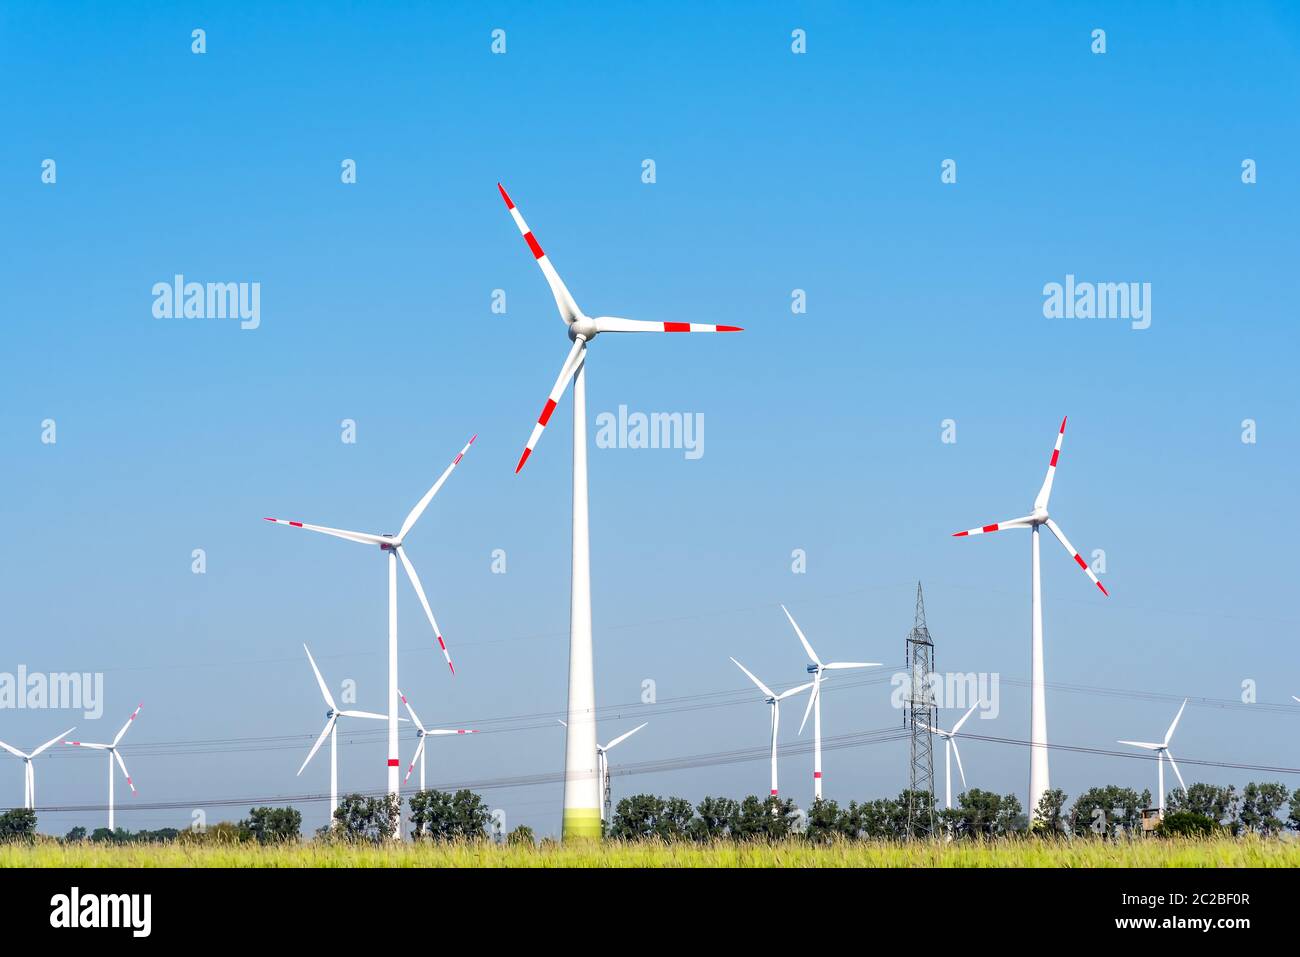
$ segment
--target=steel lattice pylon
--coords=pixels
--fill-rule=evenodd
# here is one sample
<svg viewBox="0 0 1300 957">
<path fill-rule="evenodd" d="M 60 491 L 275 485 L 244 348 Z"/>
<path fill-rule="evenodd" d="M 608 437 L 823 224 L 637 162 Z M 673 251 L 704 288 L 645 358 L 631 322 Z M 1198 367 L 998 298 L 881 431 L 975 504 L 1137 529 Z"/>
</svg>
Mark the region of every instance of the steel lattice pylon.
<svg viewBox="0 0 1300 957">
<path fill-rule="evenodd" d="M 931 728 L 937 725 L 937 709 L 930 677 L 934 670 L 934 647 L 926 622 L 922 589 L 919 581 L 917 587 L 914 624 L 906 639 L 906 658 L 910 676 L 910 692 L 905 704 L 905 726 L 910 727 L 910 789 L 913 795 L 920 792 L 928 796 L 924 810 L 917 808 L 915 801 L 908 801 L 908 835 L 931 836 L 935 835 L 933 746 Z M 925 819 L 917 819 L 918 810 Z"/>
</svg>

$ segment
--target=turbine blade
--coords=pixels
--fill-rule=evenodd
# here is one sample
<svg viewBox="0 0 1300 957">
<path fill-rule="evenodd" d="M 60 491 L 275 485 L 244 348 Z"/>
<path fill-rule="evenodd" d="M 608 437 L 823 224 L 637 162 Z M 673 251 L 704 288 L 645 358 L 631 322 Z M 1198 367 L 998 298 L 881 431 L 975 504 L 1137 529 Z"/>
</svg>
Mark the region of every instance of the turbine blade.
<svg viewBox="0 0 1300 957">
<path fill-rule="evenodd" d="M 995 532 L 1009 529 L 1030 527 L 1031 523 L 1030 518 L 1027 516 L 994 523 L 975 528 L 953 533 L 951 537 L 963 537 Z"/>
<path fill-rule="evenodd" d="M 1050 496 L 1065 431 L 1067 416 L 1062 421 L 1044 481 L 1034 503 L 1035 510 L 1046 509 Z"/>
<path fill-rule="evenodd" d="M 966 781 L 959 750 L 957 742 L 955 738 L 951 738 L 950 741 L 959 771 L 963 789 L 966 788 Z"/>
<path fill-rule="evenodd" d="M 403 540 L 410 530 L 422 515 L 434 497 L 477 438 L 476 433 L 459 452 L 433 485 L 413 508 L 405 519 L 397 536 L 398 541 Z"/>
<path fill-rule="evenodd" d="M 398 694 L 401 701 L 410 715 L 411 720 L 422 733 L 428 733 L 424 727 L 404 694 L 398 688 Z"/>
<path fill-rule="evenodd" d="M 1125 740 L 1118 740 L 1117 743 L 1128 745 L 1154 751 L 1159 750 L 1163 748 L 1163 744 Z"/>
<path fill-rule="evenodd" d="M 790 697 L 809 689 L 813 686 L 813 682 L 807 682 L 807 683 L 788 689 L 775 697 L 777 701 Z"/>
<path fill-rule="evenodd" d="M 113 740 L 112 745 L 115 746 L 119 743 L 139 713 L 143 706 L 141 702 L 137 707 L 130 717 L 126 721 Z"/>
<path fill-rule="evenodd" d="M 78 741 L 65 741 L 63 742 L 68 745 L 88 748 L 96 750 L 109 750 L 112 746 L 107 744 L 82 742 Z"/>
<path fill-rule="evenodd" d="M 594 320 L 598 332 L 637 332 L 660 333 L 738 332 L 743 331 L 742 327 L 726 325 L 680 322 L 657 322 L 602 316 Z"/>
<path fill-rule="evenodd" d="M 742 664 L 733 657 L 731 659 L 750 679 L 766 697 L 779 697 Z"/>
<path fill-rule="evenodd" d="M 278 524 L 300 528 L 363 544 L 380 545 L 391 540 L 384 537 L 384 536 L 345 530 L 270 517 L 266 517 L 264 520 Z"/>
<path fill-rule="evenodd" d="M 132 779 L 121 755 L 115 748 L 111 752 L 121 770 L 124 777 L 133 794 L 137 792 Z"/>
<path fill-rule="evenodd" d="M 314 674 L 324 699 L 327 704 L 332 711 L 338 711 L 337 707 L 331 693 L 308 648 L 304 642 L 303 648 L 306 652 Z"/>
<path fill-rule="evenodd" d="M 962 725 L 966 722 L 979 706 L 980 702 L 978 700 L 963 716 L 953 727 L 950 733 L 955 735 L 959 730 Z"/>
<path fill-rule="evenodd" d="M 34 758 L 61 740 L 65 739 L 66 735 L 71 733 L 75 728 L 75 726 L 66 730 L 61 734 L 44 743 L 34 750 L 27 756 Z M 4 746 L 1 741 L 0 746 Z"/>
<path fill-rule="evenodd" d="M 783 604 L 780 606 L 793 627 L 795 632 L 809 657 L 812 662 L 821 667 L 822 665 L 804 634 L 787 609 Z"/>
<path fill-rule="evenodd" d="M 329 718 L 306 758 L 296 774 L 300 776 L 302 772 L 318 751 L 333 729 L 337 719 L 337 714 Z"/>
<path fill-rule="evenodd" d="M 1103 584 L 1099 580 L 1092 570 L 1066 538 L 1060 528 L 1052 519 L 1048 518 L 1045 523 L 1065 549 L 1084 572 L 1103 593 L 1108 596 L 1108 592 Z"/>
<path fill-rule="evenodd" d="M 828 670 L 835 670 L 880 667 L 882 663 L 848 662 L 832 662 L 822 666 Z"/>
<path fill-rule="evenodd" d="M 1176 716 L 1170 726 L 1164 738 L 1163 744 L 1167 745 L 1169 744 L 1175 729 L 1181 719 L 1187 703 L 1185 698 Z"/>
<path fill-rule="evenodd" d="M 524 220 L 521 214 L 502 185 L 498 182 L 498 189 L 514 221 L 535 258 L 544 275 L 553 295 L 562 318 L 567 325 L 583 315 L 576 303 Z"/>
<path fill-rule="evenodd" d="M 425 735 L 430 736 L 462 735 L 479 733 L 479 729 L 429 729 L 425 731 Z"/>
<path fill-rule="evenodd" d="M 355 710 L 343 710 L 338 712 L 339 716 L 344 717 L 370 719 L 388 721 L 388 715 L 365 711 Z M 399 718 L 398 721 L 405 721 L 406 719 Z"/>
<path fill-rule="evenodd" d="M 541 436 L 569 382 L 585 358 L 585 340 L 580 337 L 576 337 L 570 351 L 566 357 L 556 380 L 518 462 L 515 473 L 518 474 L 536 446 Z"/>
<path fill-rule="evenodd" d="M 1187 788 L 1180 771 L 1171 752 L 1166 749 L 1165 754 L 1178 779 L 1184 793 L 1186 793 Z"/>
<path fill-rule="evenodd" d="M 422 735 L 410 763 L 403 783 L 406 783 L 410 778 L 416 764 L 419 760 L 425 747 L 426 738 Z"/>
<path fill-rule="evenodd" d="M 0 740 L 0 748 L 19 758 L 25 758 L 29 756 L 14 747 Z"/>
<path fill-rule="evenodd" d="M 608 751 L 646 726 L 649 722 L 645 722 L 631 730 L 617 737 L 604 746 L 603 750 Z"/>
<path fill-rule="evenodd" d="M 801 735 L 804 728 L 816 702 L 820 688 L 820 673 L 814 677 L 813 687 L 798 733 Z"/>
<path fill-rule="evenodd" d="M 454 677 L 455 670 L 442 634 L 436 621 L 417 573 L 407 556 L 403 546 L 396 546 L 396 552 L 401 562 L 423 608 L 434 632 L 439 646 Z"/>
</svg>

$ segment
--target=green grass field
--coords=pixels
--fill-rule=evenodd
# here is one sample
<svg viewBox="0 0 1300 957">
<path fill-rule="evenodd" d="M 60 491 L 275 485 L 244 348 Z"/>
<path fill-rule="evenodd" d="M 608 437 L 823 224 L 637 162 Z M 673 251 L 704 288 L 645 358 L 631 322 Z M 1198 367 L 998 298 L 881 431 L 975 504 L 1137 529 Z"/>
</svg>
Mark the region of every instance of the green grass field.
<svg viewBox="0 0 1300 957">
<path fill-rule="evenodd" d="M 606 842 L 600 845 L 498 846 L 490 843 L 406 844 L 390 848 L 371 845 L 308 844 L 270 847 L 235 845 L 218 846 L 181 842 L 165 845 L 34 844 L 0 846 L 0 867 L 698 867 L 1300 867 L 1300 843 L 1248 838 L 1106 841 L 1087 839 L 1056 843 L 1033 840 L 1003 840 L 992 843 L 916 844 L 858 841 L 819 847 L 795 841 L 771 845 L 724 842 L 709 845 Z"/>
</svg>

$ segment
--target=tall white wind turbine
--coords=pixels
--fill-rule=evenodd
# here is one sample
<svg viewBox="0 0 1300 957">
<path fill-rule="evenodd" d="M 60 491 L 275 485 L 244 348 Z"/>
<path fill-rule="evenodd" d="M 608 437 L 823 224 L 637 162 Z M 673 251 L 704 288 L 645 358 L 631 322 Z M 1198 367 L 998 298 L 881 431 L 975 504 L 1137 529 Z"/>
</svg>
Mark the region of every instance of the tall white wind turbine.
<svg viewBox="0 0 1300 957">
<path fill-rule="evenodd" d="M 81 742 L 77 741 L 64 741 L 68 745 L 106 751 L 108 755 L 108 827 L 110 831 L 115 830 L 114 786 L 114 762 L 119 767 L 133 795 L 137 793 L 132 779 L 118 750 L 118 745 L 144 706 L 140 703 L 110 744 Z"/>
<path fill-rule="evenodd" d="M 1185 699 L 1169 728 L 1162 742 L 1158 743 L 1121 740 L 1117 742 L 1143 749 L 1153 751 L 1157 754 L 1158 770 L 1158 806 L 1160 815 L 1164 816 L 1165 806 L 1165 796 L 1163 762 L 1167 758 L 1182 788 L 1186 793 L 1186 787 L 1169 747 L 1173 734 L 1187 704 L 1187 699 Z"/>
<path fill-rule="evenodd" d="M 34 771 L 32 760 L 75 730 L 75 726 L 66 730 L 57 736 L 42 744 L 29 753 L 20 750 L 0 740 L 0 748 L 23 760 L 24 764 L 24 808 L 35 810 L 34 783 Z"/>
<path fill-rule="evenodd" d="M 388 734 L 387 789 L 390 796 L 398 796 L 400 767 L 398 729 L 397 564 L 400 561 L 431 626 L 453 677 L 455 672 L 443 635 L 436 621 L 418 575 L 403 546 L 405 539 L 437 493 L 475 441 L 476 434 L 460 451 L 438 479 L 410 511 L 396 534 L 374 534 L 350 531 L 275 518 L 265 518 L 266 521 L 321 533 L 353 542 L 379 547 L 387 556 L 388 578 Z"/>
<path fill-rule="evenodd" d="M 408 767 L 404 782 L 409 780 L 417 761 L 420 765 L 420 774 L 419 779 L 421 791 L 425 790 L 426 776 L 425 772 L 426 748 L 427 737 L 432 736 L 462 735 L 478 733 L 477 729 L 426 729 L 416 714 L 407 698 L 399 689 L 398 693 L 400 698 L 417 730 L 419 741 L 417 748 Z"/>
<path fill-rule="evenodd" d="M 764 700 L 771 706 L 770 787 L 770 794 L 774 797 L 778 795 L 778 747 L 779 711 L 780 701 L 800 693 L 813 687 L 813 683 L 809 682 L 789 689 L 779 694 L 774 692 L 736 659 L 732 656 L 733 663 L 744 672 L 757 687 L 764 696 Z"/>
<path fill-rule="evenodd" d="M 813 677 L 811 696 L 799 729 L 801 735 L 810 713 L 814 714 L 814 800 L 820 800 L 822 796 L 820 689 L 824 671 L 879 667 L 881 663 L 841 662 L 823 663 L 818 657 L 802 631 L 785 606 L 780 605 L 811 661 L 806 669 Z"/>
<path fill-rule="evenodd" d="M 955 753 L 963 790 L 966 786 L 966 780 L 955 738 L 960 728 L 979 706 L 978 700 L 956 723 L 952 729 L 946 731 L 938 727 L 924 726 L 930 731 L 941 737 L 945 743 L 946 809 L 952 809 L 951 765 L 952 758 Z"/>
<path fill-rule="evenodd" d="M 1045 525 L 1102 593 L 1108 595 L 1107 590 L 1049 515 L 1048 505 L 1068 417 L 1062 420 L 1045 478 L 1029 515 L 954 533 L 953 537 L 964 537 L 1014 528 L 1028 528 L 1031 532 L 1032 567 L 1031 576 L 1031 679 L 1030 780 L 1027 810 L 1032 820 L 1042 796 L 1049 788 L 1048 740 L 1045 695 L 1045 672 L 1043 656 L 1043 634 L 1041 592 L 1039 529 Z"/>
<path fill-rule="evenodd" d="M 649 333 L 740 332 L 741 327 L 687 322 L 654 322 L 605 316 L 589 317 L 581 311 L 503 186 L 498 182 L 499 193 L 549 285 L 572 345 L 515 469 L 517 475 L 534 450 L 569 381 L 573 381 L 573 457 L 571 591 L 571 621 L 565 769 L 563 836 L 567 838 L 599 838 L 602 831 L 598 765 L 591 613 L 588 508 L 585 361 L 588 343 L 601 333 L 645 332 Z"/>
<path fill-rule="evenodd" d="M 387 720 L 387 715 L 357 710 L 345 710 L 338 707 L 309 650 L 304 643 L 305 650 L 327 708 L 325 726 L 296 774 L 300 776 L 322 745 L 327 735 L 330 740 L 330 787 L 331 791 L 330 810 L 330 821 L 332 825 L 338 804 L 337 749 L 337 725 L 340 717 L 379 720 Z"/>
</svg>

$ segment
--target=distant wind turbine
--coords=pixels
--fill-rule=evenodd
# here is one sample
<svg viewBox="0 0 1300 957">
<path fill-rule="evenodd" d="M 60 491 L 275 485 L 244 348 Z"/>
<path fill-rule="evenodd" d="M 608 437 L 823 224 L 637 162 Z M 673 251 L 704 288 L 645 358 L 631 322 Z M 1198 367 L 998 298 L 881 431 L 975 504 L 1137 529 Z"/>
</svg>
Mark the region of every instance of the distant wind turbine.
<svg viewBox="0 0 1300 957">
<path fill-rule="evenodd" d="M 93 743 L 74 741 L 64 741 L 65 744 L 108 752 L 108 827 L 110 831 L 115 830 L 114 801 L 114 761 L 118 765 L 133 795 L 137 793 L 133 781 L 117 748 L 125 734 L 144 706 L 140 704 L 115 736 L 111 744 Z"/>
<path fill-rule="evenodd" d="M 771 706 L 770 785 L 770 796 L 778 796 L 778 746 L 779 710 L 780 702 L 813 687 L 813 683 L 809 682 L 789 689 L 779 694 L 773 691 L 736 659 L 732 656 L 733 663 L 744 672 L 757 687 L 764 696 L 764 700 Z"/>
<path fill-rule="evenodd" d="M 30 753 L 24 752 L 0 740 L 0 747 L 24 761 L 24 778 L 25 782 L 24 801 L 24 808 L 35 810 L 34 783 L 34 771 L 32 760 L 53 745 L 57 743 L 73 731 L 76 727 L 70 728 L 36 748 Z"/>
<path fill-rule="evenodd" d="M 419 741 L 416 751 L 411 760 L 404 782 L 408 781 L 417 761 L 420 765 L 420 773 L 419 782 L 421 791 L 425 790 L 425 762 L 426 758 L 425 749 L 428 736 L 462 735 L 479 733 L 476 729 L 426 729 L 421 722 L 407 698 L 399 689 L 399 696 L 417 730 Z"/>
<path fill-rule="evenodd" d="M 1187 699 L 1185 699 L 1169 728 L 1162 742 L 1157 743 L 1120 740 L 1116 742 L 1152 751 L 1157 754 L 1158 768 L 1158 788 L 1159 794 L 1158 805 L 1159 811 L 1162 817 L 1165 810 L 1165 798 L 1163 760 L 1167 758 L 1185 794 L 1186 786 L 1169 747 L 1172 736 L 1187 704 Z"/>
<path fill-rule="evenodd" d="M 951 729 L 946 731 L 940 728 L 924 725 L 927 729 L 941 737 L 945 743 L 945 771 L 946 793 L 946 809 L 952 809 L 951 764 L 953 755 L 955 754 L 963 789 L 966 789 L 966 781 L 958 748 L 955 740 L 960 728 L 979 706 L 978 700 L 956 723 Z"/>
</svg>

